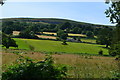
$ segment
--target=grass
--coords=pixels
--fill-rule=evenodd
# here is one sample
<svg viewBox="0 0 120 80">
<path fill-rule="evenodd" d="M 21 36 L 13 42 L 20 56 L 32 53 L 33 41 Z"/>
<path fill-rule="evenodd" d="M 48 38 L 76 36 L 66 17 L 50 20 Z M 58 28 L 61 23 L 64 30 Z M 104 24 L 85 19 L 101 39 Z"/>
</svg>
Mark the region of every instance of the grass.
<svg viewBox="0 0 120 80">
<path fill-rule="evenodd" d="M 54 36 L 50 36 L 40 35 L 36 35 L 40 38 L 52 39 L 56 39 L 56 37 Z M 85 42 L 96 43 L 96 40 L 94 39 L 81 38 L 81 40 Z M 86 37 L 86 35 L 80 34 L 75 34 L 69 33 L 69 36 L 79 36 Z M 20 31 L 13 31 L 13 35 L 19 35 Z M 56 35 L 56 33 L 52 32 L 42 32 L 45 34 L 52 34 Z M 70 38 L 72 37 L 67 37 Z"/>
<path fill-rule="evenodd" d="M 70 33 L 67 35 L 72 36 L 81 36 L 86 37 L 86 35 L 80 34 L 74 34 Z M 42 32 L 45 34 L 51 34 L 58 35 L 56 33 L 52 32 Z M 13 35 L 19 35 L 20 31 L 13 31 Z"/>
<path fill-rule="evenodd" d="M 29 47 L 29 44 L 27 43 L 28 42 L 21 39 L 15 39 L 17 44 L 19 45 L 19 49 L 23 49 L 27 50 L 31 49 Z"/>
<path fill-rule="evenodd" d="M 111 78 L 113 77 L 113 73 L 112 75 L 111 71 L 119 70 L 119 66 L 118 65 L 119 61 L 115 61 L 114 58 L 115 57 L 111 57 L 95 56 L 87 56 L 83 55 L 69 54 L 55 54 L 53 55 L 52 55 L 54 59 L 55 63 L 59 65 L 64 64 L 69 66 L 68 69 L 68 75 L 69 73 L 68 77 L 73 78 Z M 18 50 L 13 50 L 10 52 L 23 52 L 22 56 L 23 54 L 23 56 L 27 56 L 38 61 L 44 60 L 45 56 L 46 55 L 38 52 L 29 51 L 31 52 L 28 51 L 27 53 L 25 50 L 25 52 L 21 50 L 22 51 Z M 4 50 L 3 52 L 3 56 L 2 58 L 3 64 L 10 64 L 10 63 L 15 61 L 18 57 L 17 55 L 10 53 L 4 53 Z M 24 54 L 25 53 L 27 54 Z M 4 71 L 4 68 L 3 69 Z"/>
<path fill-rule="evenodd" d="M 98 54 L 98 52 L 101 48 L 106 56 L 108 54 L 108 50 L 101 47 L 104 47 L 104 45 L 91 44 L 81 43 L 76 43 L 68 42 L 67 41 L 68 45 L 62 45 L 60 41 L 41 40 L 30 39 L 26 39 L 14 38 L 14 39 L 17 43 L 19 45 L 19 49 L 14 49 L 12 46 L 11 49 L 3 49 L 2 60 L 2 64 L 7 64 L 9 65 L 16 60 L 19 56 L 15 54 L 11 54 L 14 53 L 19 53 L 24 56 L 27 56 L 38 61 L 44 60 L 45 56 L 46 55 L 41 53 L 42 51 L 51 52 L 65 52 L 69 54 L 54 54 L 52 55 L 54 59 L 55 63 L 55 64 L 62 65 L 68 65 L 68 77 L 71 78 L 111 78 L 113 77 L 113 73 L 110 72 L 114 71 L 119 70 L 119 66 L 118 65 L 120 62 L 113 59 L 115 59 L 114 57 L 96 56 L 91 55 L 87 55 L 81 54 L 83 55 L 76 55 L 82 53 L 94 54 Z M 3 67 L 3 71 L 4 71 L 6 67 L 4 65 Z M 73 53 L 78 53 L 76 54 L 71 54 Z M 39 52 L 34 52 L 37 51 Z M 32 46 L 32 50 L 31 48 Z"/>
<path fill-rule="evenodd" d="M 62 46 L 61 41 L 55 41 L 45 40 L 41 40 L 27 39 L 22 39 L 14 38 L 19 46 L 19 49 L 23 49 L 30 50 L 29 45 L 33 46 L 35 51 L 39 51 L 52 52 L 57 52 L 72 53 L 77 53 L 78 54 L 83 53 L 94 54 L 98 54 L 99 50 L 103 50 L 103 52 L 106 56 L 108 54 L 108 50 L 104 48 L 101 48 L 105 46 L 103 45 L 92 44 L 80 43 L 76 43 L 68 42 L 67 41 L 68 45 L 63 45 Z"/>
<path fill-rule="evenodd" d="M 44 38 L 49 39 L 55 39 L 57 38 L 53 36 L 49 36 L 41 35 L 36 35 L 40 38 Z"/>
<path fill-rule="evenodd" d="M 86 37 L 86 35 L 80 34 L 76 34 L 68 33 L 69 36 L 81 36 Z M 42 32 L 45 34 L 51 34 L 58 35 L 56 33 L 52 32 Z"/>
<path fill-rule="evenodd" d="M 85 42 L 96 43 L 96 41 L 97 40 L 93 39 L 81 38 L 81 41 Z"/>
</svg>

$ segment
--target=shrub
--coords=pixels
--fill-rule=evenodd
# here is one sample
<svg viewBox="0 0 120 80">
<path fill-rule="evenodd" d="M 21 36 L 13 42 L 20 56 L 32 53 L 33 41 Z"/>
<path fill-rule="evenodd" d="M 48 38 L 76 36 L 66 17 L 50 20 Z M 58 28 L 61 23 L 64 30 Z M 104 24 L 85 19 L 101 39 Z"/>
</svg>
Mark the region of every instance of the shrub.
<svg viewBox="0 0 120 80">
<path fill-rule="evenodd" d="M 62 45 L 68 45 L 66 42 L 66 40 L 63 40 L 62 43 Z"/>
<path fill-rule="evenodd" d="M 110 47 L 109 51 L 109 55 L 114 56 L 120 55 L 120 42 L 115 43 L 117 44 L 112 44 Z"/>
<path fill-rule="evenodd" d="M 119 80 L 120 78 L 120 71 L 118 70 L 114 70 L 116 71 L 110 71 L 112 74 L 114 80 Z"/>
<path fill-rule="evenodd" d="M 90 31 L 89 30 L 86 34 L 87 37 L 90 38 L 94 38 L 94 33 Z"/>
<path fill-rule="evenodd" d="M 101 50 L 97 53 L 99 53 L 99 55 L 103 55 L 103 51 Z"/>
<path fill-rule="evenodd" d="M 62 78 L 65 78 L 67 74 L 66 75 L 67 70 L 66 66 L 59 66 L 55 65 L 51 56 L 49 56 L 43 61 L 36 62 L 31 59 L 23 57 L 24 56 L 20 56 L 18 60 L 17 64 L 12 64 L 14 65 L 8 66 L 8 67 L 2 74 L 2 80 L 44 80 L 42 79 L 49 80 L 54 80 Z"/>
<path fill-rule="evenodd" d="M 115 60 L 120 60 L 120 55 L 117 55 L 115 58 Z"/>
</svg>

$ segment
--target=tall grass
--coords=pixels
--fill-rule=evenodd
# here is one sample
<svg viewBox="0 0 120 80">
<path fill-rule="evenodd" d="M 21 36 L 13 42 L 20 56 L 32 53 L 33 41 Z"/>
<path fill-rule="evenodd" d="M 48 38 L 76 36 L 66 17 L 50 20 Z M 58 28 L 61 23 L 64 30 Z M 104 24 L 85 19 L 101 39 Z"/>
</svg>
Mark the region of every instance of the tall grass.
<svg viewBox="0 0 120 80">
<path fill-rule="evenodd" d="M 114 57 L 110 57 L 94 56 L 88 56 L 88 54 L 86 58 L 86 55 L 69 54 L 54 54 L 53 56 L 52 54 L 54 61 L 55 59 L 55 63 L 61 65 L 59 64 L 63 64 L 68 65 L 68 75 L 69 73 L 68 77 L 73 78 L 110 78 L 114 77 L 112 72 L 120 70 L 119 69 L 119 65 L 118 67 L 119 62 L 114 60 Z M 18 57 L 17 55 L 10 53 L 4 53 L 3 56 L 3 64 L 9 64 L 17 59 Z M 23 56 L 27 56 L 33 59 L 36 59 L 38 61 L 44 60 L 45 56 L 45 54 L 42 54 L 38 52 L 34 52 L 34 54 L 31 53 L 31 51 L 29 52 L 26 53 L 28 54 L 22 54 Z M 118 73 L 117 71 L 116 73 Z"/>
</svg>

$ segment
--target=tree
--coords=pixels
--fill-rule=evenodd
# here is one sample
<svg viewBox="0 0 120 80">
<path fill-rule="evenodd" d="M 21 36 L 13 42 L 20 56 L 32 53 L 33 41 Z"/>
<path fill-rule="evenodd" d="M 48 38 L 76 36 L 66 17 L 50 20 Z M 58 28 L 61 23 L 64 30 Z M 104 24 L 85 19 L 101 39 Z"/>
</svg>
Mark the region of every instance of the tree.
<svg viewBox="0 0 120 80">
<path fill-rule="evenodd" d="M 68 35 L 68 33 L 64 32 L 66 31 L 60 30 L 57 32 L 57 36 L 61 39 L 60 40 L 64 42 L 61 44 L 66 44 L 66 40 Z"/>
<path fill-rule="evenodd" d="M 112 33 L 113 33 L 111 29 L 107 27 L 104 27 L 104 28 L 100 30 L 98 36 L 97 34 L 97 38 L 96 42 L 97 44 L 106 45 L 106 48 L 109 48 L 107 47 L 111 45 L 112 37 Z"/>
<path fill-rule="evenodd" d="M 90 38 L 94 38 L 94 33 L 90 31 L 89 30 L 86 34 L 87 37 Z"/>
<path fill-rule="evenodd" d="M 82 30 L 80 30 L 82 29 L 78 27 L 74 27 L 72 30 L 73 34 L 74 33 L 80 34 Z"/>
<path fill-rule="evenodd" d="M 111 2 L 111 6 L 109 7 L 110 8 L 105 11 L 106 15 L 106 17 L 109 17 L 110 19 L 111 24 L 112 23 L 116 23 L 117 25 L 116 26 L 116 30 L 115 28 L 116 31 L 114 35 L 116 36 L 116 41 L 114 42 L 116 42 L 120 41 L 120 34 L 119 36 L 120 32 L 120 1 L 119 0 L 117 1 L 113 1 L 109 0 L 109 2 L 108 1 L 108 0 L 105 2 L 109 3 Z"/>
<path fill-rule="evenodd" d="M 19 35 L 20 38 L 24 38 L 33 39 L 38 39 L 38 35 L 37 37 L 32 30 L 31 32 L 28 28 L 27 30 L 21 31 Z"/>
<path fill-rule="evenodd" d="M 2 24 L 2 32 L 4 32 L 6 34 L 12 34 L 13 30 L 13 26 L 14 22 L 9 20 L 10 21 L 3 21 Z"/>
<path fill-rule="evenodd" d="M 106 3 L 110 3 L 111 2 L 110 6 L 111 5 L 112 6 L 108 7 L 110 8 L 105 11 L 106 17 L 109 17 L 110 18 L 110 22 L 119 24 L 120 22 L 120 1 L 118 0 L 112 1 L 114 0 L 108 0 L 110 1 L 107 0 Z"/>
<path fill-rule="evenodd" d="M 82 42 L 81 39 L 80 35 L 77 39 L 78 42 Z"/>
<path fill-rule="evenodd" d="M 36 33 L 40 31 L 39 26 L 40 25 L 34 24 L 33 26 L 33 24 L 29 27 L 29 31 L 34 31 L 32 32 Z"/>
<path fill-rule="evenodd" d="M 60 29 L 64 30 L 68 28 L 70 29 L 72 27 L 71 23 L 67 22 L 66 22 L 60 26 Z"/>
<path fill-rule="evenodd" d="M 17 45 L 15 40 L 10 38 L 10 36 L 5 35 L 7 34 L 2 33 L 2 45 L 6 47 L 8 49 L 10 47 L 18 47 L 18 45 Z"/>
<path fill-rule="evenodd" d="M 4 3 L 4 1 L 2 0 L 0 0 L 0 4 L 3 5 Z"/>
<path fill-rule="evenodd" d="M 103 50 L 101 50 L 97 53 L 99 53 L 99 55 L 103 55 Z"/>
<path fill-rule="evenodd" d="M 11 26 L 15 23 L 11 20 L 3 20 L 2 25 L 3 26 L 7 26 L 11 25 Z"/>
<path fill-rule="evenodd" d="M 13 33 L 13 29 L 9 26 L 5 27 L 2 31 L 6 34 L 12 34 Z"/>
<path fill-rule="evenodd" d="M 110 55 L 113 56 L 119 55 L 120 57 L 120 41 L 116 43 L 111 45 L 109 52 Z"/>
<path fill-rule="evenodd" d="M 57 35 L 60 39 L 65 40 L 67 39 L 68 33 L 64 32 L 66 31 L 60 30 L 57 32 Z"/>
<path fill-rule="evenodd" d="M 105 16 L 110 18 L 110 22 L 112 23 L 116 23 L 117 24 L 116 27 L 114 35 L 114 40 L 111 46 L 110 47 L 109 54 L 112 55 L 117 56 L 115 55 L 120 55 L 119 44 L 120 46 L 120 0 L 113 1 L 111 0 L 106 0 L 106 3 L 110 3 L 110 5 L 109 10 L 108 8 L 105 12 L 106 14 L 107 15 Z"/>
</svg>

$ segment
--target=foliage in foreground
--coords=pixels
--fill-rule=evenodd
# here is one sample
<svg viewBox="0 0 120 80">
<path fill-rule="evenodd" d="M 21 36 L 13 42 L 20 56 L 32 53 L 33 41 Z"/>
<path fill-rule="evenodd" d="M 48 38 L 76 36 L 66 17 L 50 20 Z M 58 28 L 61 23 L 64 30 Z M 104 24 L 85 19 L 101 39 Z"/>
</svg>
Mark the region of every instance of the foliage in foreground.
<svg viewBox="0 0 120 80">
<path fill-rule="evenodd" d="M 14 65 L 8 66 L 8 67 L 2 74 L 2 80 L 39 80 L 43 79 L 52 80 L 56 80 L 61 78 L 65 78 L 66 76 L 67 68 L 64 66 L 56 66 L 53 62 L 53 60 L 51 56 L 48 56 L 44 61 L 34 62 L 32 59 L 26 58 L 22 56 L 20 56 L 17 62 L 17 64 L 12 64 Z"/>
<path fill-rule="evenodd" d="M 113 44 L 109 47 L 111 47 L 109 53 L 110 55 L 114 56 L 119 55 L 120 57 L 120 1 L 118 0 L 119 1 L 108 0 L 107 4 L 108 2 L 110 5 L 109 9 L 107 9 L 105 13 L 106 13 L 107 17 L 111 18 L 110 19 L 110 22 L 115 23 L 116 23 L 116 28 L 114 33 L 114 37 Z"/>
</svg>

